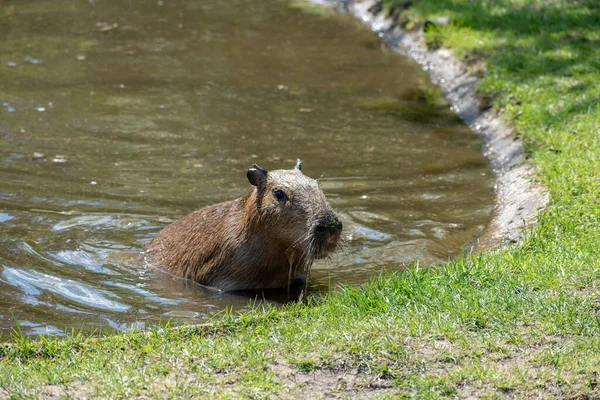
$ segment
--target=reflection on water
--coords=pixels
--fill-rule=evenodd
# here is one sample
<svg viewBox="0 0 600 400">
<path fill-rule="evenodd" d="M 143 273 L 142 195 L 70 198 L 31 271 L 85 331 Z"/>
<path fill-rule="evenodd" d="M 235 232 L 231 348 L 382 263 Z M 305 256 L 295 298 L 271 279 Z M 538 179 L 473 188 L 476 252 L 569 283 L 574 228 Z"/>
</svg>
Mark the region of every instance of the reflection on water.
<svg viewBox="0 0 600 400">
<path fill-rule="evenodd" d="M 494 201 L 492 175 L 477 138 L 451 113 L 436 89 L 410 60 L 387 51 L 378 38 L 350 17 L 302 10 L 283 0 L 208 2 L 186 0 L 142 1 L 37 0 L 4 2 L 0 12 L 0 254 L 0 335 L 6 336 L 17 319 L 25 332 L 59 334 L 66 329 L 125 329 L 172 318 L 174 323 L 197 322 L 227 306 L 243 309 L 251 298 L 262 299 L 262 293 L 220 293 L 143 266 L 139 252 L 163 226 L 193 209 L 237 197 L 250 190 L 244 171 L 255 162 L 269 169 L 291 168 L 297 156 L 303 160 L 305 174 L 319 179 L 325 192 L 345 224 L 345 247 L 330 259 L 315 264 L 311 281 L 313 292 L 334 288 L 340 282 L 359 284 L 384 267 L 399 268 L 416 260 L 426 264 L 444 261 L 475 240 L 489 220 Z M 263 294 L 274 302 L 286 302 L 287 292 Z"/>
</svg>

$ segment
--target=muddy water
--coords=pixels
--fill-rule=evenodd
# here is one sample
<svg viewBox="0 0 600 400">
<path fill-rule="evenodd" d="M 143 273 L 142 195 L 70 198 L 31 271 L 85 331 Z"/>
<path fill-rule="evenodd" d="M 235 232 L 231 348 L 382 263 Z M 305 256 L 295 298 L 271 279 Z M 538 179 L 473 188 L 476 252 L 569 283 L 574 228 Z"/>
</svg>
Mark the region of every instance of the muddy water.
<svg viewBox="0 0 600 400">
<path fill-rule="evenodd" d="M 489 221 L 494 202 L 492 173 L 480 150 L 480 141 L 454 116 L 424 73 L 408 59 L 389 52 L 375 35 L 348 16 L 316 12 L 282 0 L 182 1 L 58 0 L 20 2 L 4 1 L 0 10 L 0 286 L 0 335 L 6 337 L 18 319 L 23 332 L 60 334 L 66 329 L 121 329 L 172 319 L 174 323 L 201 322 L 207 314 L 229 306 L 244 308 L 252 295 L 223 294 L 145 268 L 137 255 L 162 226 L 194 209 L 240 196 L 250 189 L 244 173 L 255 162 L 267 168 L 291 168 L 296 157 L 302 158 L 306 175 L 320 177 L 323 189 L 345 224 L 346 248 L 331 259 L 315 264 L 311 281 L 312 292 L 333 288 L 340 282 L 359 284 L 384 267 L 395 268 L 417 261 L 426 264 L 446 261 L 474 241 Z"/>
</svg>

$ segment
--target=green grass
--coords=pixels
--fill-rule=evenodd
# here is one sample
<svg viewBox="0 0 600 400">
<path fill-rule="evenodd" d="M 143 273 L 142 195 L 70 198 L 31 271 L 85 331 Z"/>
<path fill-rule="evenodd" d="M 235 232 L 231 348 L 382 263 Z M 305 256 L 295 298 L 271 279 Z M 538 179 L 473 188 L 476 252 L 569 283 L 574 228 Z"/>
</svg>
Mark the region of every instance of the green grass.
<svg viewBox="0 0 600 400">
<path fill-rule="evenodd" d="M 178 329 L 164 328 L 94 337 L 75 334 L 62 339 L 29 339 L 15 333 L 12 343 L 0 345 L 0 399 L 6 391 L 16 397 L 33 397 L 56 389 L 60 395 L 122 398 L 139 397 L 276 398 L 281 396 L 315 398 L 323 395 L 436 398 L 458 396 L 536 398 L 600 398 L 600 306 L 598 284 L 600 276 L 600 47 L 600 9 L 596 1 L 566 1 L 501 0 L 482 2 L 466 0 L 418 0 L 409 11 L 409 18 L 416 22 L 439 16 L 451 16 L 453 24 L 427 34 L 428 43 L 450 47 L 475 70 L 483 71 L 480 91 L 493 94 L 493 103 L 526 145 L 527 154 L 538 169 L 538 177 L 547 185 L 552 201 L 540 221 L 523 243 L 513 248 L 467 255 L 437 270 L 418 268 L 375 278 L 363 288 L 348 287 L 323 298 L 286 306 L 282 310 L 257 308 L 241 315 L 222 314 L 208 326 Z"/>
</svg>

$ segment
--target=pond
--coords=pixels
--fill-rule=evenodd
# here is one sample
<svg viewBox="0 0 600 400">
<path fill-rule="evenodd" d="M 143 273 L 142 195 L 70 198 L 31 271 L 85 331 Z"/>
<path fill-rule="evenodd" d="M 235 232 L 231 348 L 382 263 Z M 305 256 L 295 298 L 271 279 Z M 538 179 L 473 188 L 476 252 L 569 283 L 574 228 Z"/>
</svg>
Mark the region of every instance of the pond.
<svg viewBox="0 0 600 400">
<path fill-rule="evenodd" d="M 339 283 L 360 284 L 383 269 L 398 269 L 417 262 L 426 265 L 450 260 L 476 241 L 490 220 L 494 205 L 494 178 L 477 136 L 452 113 L 440 92 L 412 60 L 389 51 L 376 35 L 351 17 L 280 0 L 193 1 L 189 0 L 55 0 L 19 2 L 6 1 L 0 10 L 0 212 L 0 336 L 7 337 L 17 320 L 25 334 L 60 334 L 68 330 L 124 329 L 171 319 L 173 324 L 202 322 L 208 314 L 230 307 L 244 309 L 253 295 L 219 293 L 145 267 L 139 254 L 162 227 L 194 209 L 238 197 L 251 190 L 245 172 L 254 162 L 268 169 L 292 168 L 296 158 L 302 158 L 304 174 L 319 179 L 324 192 L 344 223 L 344 248 L 328 260 L 321 260 L 312 267 L 310 286 L 313 293 L 335 289 Z M 270 301 L 281 302 L 287 299 L 275 296 Z"/>
</svg>

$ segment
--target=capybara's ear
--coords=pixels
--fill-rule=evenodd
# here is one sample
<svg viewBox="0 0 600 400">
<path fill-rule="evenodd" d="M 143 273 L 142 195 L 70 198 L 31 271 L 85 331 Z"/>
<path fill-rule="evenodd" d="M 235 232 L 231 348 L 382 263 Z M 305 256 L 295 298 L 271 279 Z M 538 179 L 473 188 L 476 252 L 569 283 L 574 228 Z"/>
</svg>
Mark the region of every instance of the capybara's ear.
<svg viewBox="0 0 600 400">
<path fill-rule="evenodd" d="M 250 183 L 254 186 L 260 187 L 265 185 L 267 174 L 267 170 L 255 164 L 247 171 L 247 177 Z"/>
<path fill-rule="evenodd" d="M 296 160 L 295 169 L 296 169 L 301 171 L 302 169 L 302 163 L 300 159 L 299 158 Z"/>
</svg>

